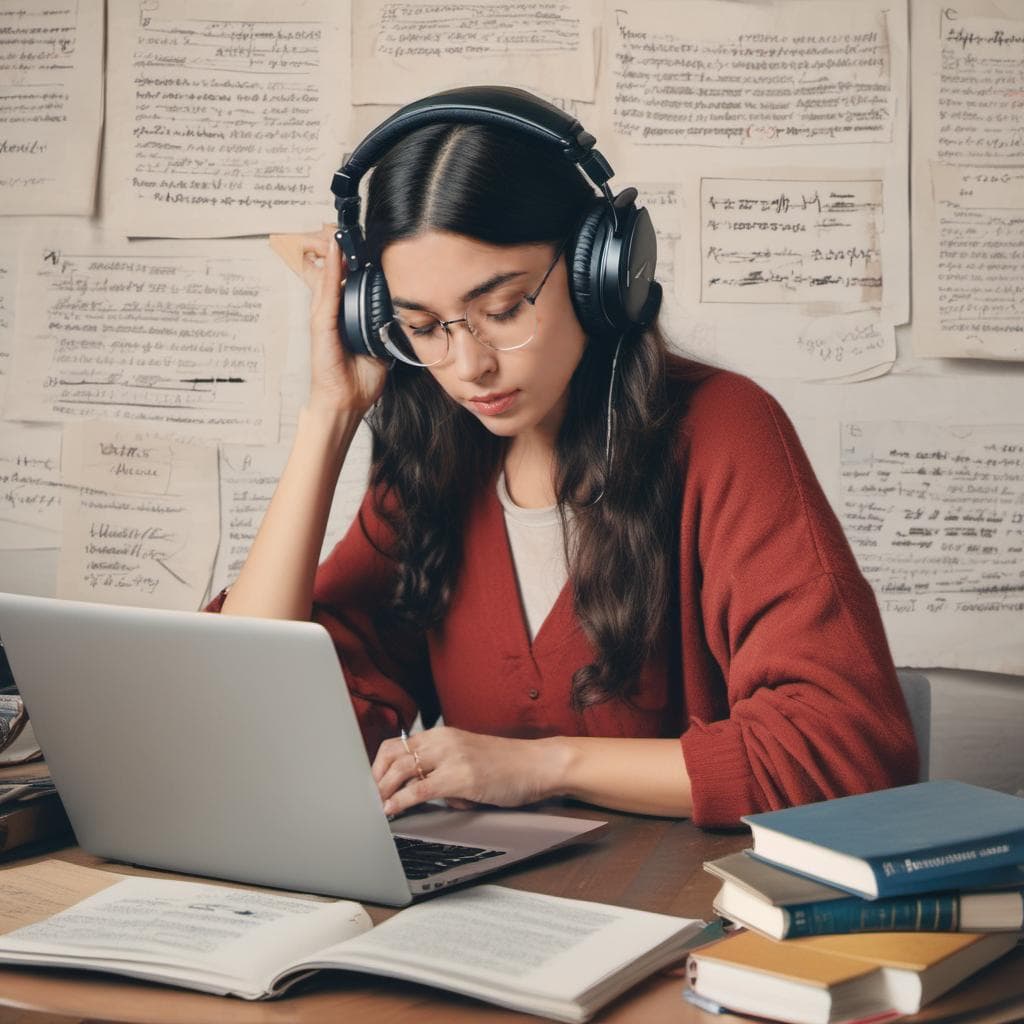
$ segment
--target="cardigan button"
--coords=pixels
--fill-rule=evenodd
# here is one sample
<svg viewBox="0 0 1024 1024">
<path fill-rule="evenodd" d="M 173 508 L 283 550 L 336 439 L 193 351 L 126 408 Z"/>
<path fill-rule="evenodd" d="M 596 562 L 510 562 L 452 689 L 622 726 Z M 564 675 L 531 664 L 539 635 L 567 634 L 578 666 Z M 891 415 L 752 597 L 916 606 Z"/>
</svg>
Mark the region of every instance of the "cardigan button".
<svg viewBox="0 0 1024 1024">
<path fill-rule="evenodd" d="M 531 688 L 528 692 L 528 695 L 531 700 L 536 700 L 539 698 L 540 694 L 539 690 L 535 688 Z"/>
</svg>

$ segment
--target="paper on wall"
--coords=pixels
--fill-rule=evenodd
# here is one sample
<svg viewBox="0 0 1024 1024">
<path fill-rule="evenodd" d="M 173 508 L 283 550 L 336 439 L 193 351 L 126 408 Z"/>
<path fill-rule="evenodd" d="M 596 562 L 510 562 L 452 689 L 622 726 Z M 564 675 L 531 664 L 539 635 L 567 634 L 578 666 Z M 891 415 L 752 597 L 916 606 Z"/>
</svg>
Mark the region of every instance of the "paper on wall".
<svg viewBox="0 0 1024 1024">
<path fill-rule="evenodd" d="M 230 0 L 110 0 L 109 108 L 104 198 L 105 224 L 129 236 L 208 237 L 313 229 L 331 209 L 329 186 L 348 134 L 349 5 L 328 0 L 294 0 L 284 6 L 274 0 L 247 0 L 241 8 Z"/>
<path fill-rule="evenodd" d="M 857 3 L 800 3 L 752 4 L 714 0 L 606 0 L 602 135 L 618 135 L 637 148 L 694 145 L 733 148 L 883 142 L 892 137 L 895 106 L 891 70 L 889 22 L 881 5 Z"/>
<path fill-rule="evenodd" d="M 190 442 L 120 424 L 94 420 L 64 426 L 62 477 L 75 488 L 65 496 L 62 541 L 58 565 L 57 597 L 169 609 L 190 610 L 198 608 L 207 591 L 218 543 L 217 447 Z"/>
<path fill-rule="evenodd" d="M 100 134 L 103 115 L 103 0 L 78 0 L 65 5 L 44 0 L 19 0 L 0 6 L 0 215 L 53 214 L 89 215 L 93 212 L 98 169 Z"/>
<path fill-rule="evenodd" d="M 952 426 L 906 422 L 844 422 L 841 426 L 841 521 L 862 569 L 875 590 L 887 629 L 897 638 L 898 662 L 909 666 L 963 665 L 978 661 L 1000 666 L 999 671 L 1021 671 L 1021 634 L 1010 625 L 1024 621 L 1024 422 L 1002 426 Z"/>
<path fill-rule="evenodd" d="M 284 317 L 279 272 L 263 242 L 179 243 L 103 243 L 62 233 L 57 238 L 43 232 L 27 239 L 20 262 L 15 352 L 12 375 L 20 385 L 7 394 L 5 417 L 59 422 L 98 416 L 146 425 L 163 425 L 183 435 L 228 441 L 277 442 Z"/>
<path fill-rule="evenodd" d="M 60 542 L 62 498 L 63 488 L 60 471 L 61 433 L 57 427 L 4 421 L 0 430 L 0 549 L 58 548 Z"/>
<path fill-rule="evenodd" d="M 1004 359 L 1024 359 L 1024 289 L 1019 278 L 1024 255 L 1024 9 L 1009 0 L 968 0 L 953 6 L 933 0 L 923 0 L 914 6 L 914 155 L 912 166 L 914 269 L 913 347 L 915 355 Z"/>
<path fill-rule="evenodd" d="M 290 443 L 266 447 L 242 446 L 222 446 L 220 452 L 220 544 L 213 573 L 212 592 L 217 592 L 237 579 L 283 471 L 291 448 Z M 369 431 L 362 426 L 354 439 L 337 485 L 320 554 L 321 561 L 347 531 L 355 516 L 365 491 L 369 457 Z"/>
<path fill-rule="evenodd" d="M 431 93 L 468 84 L 507 85 L 522 82 L 541 82 L 549 92 L 586 101 L 594 100 L 597 73 L 594 34 L 597 23 L 596 6 L 588 0 L 482 0 L 439 4 L 398 2 L 394 0 L 353 0 L 352 79 L 354 104 L 402 104 Z"/>
</svg>

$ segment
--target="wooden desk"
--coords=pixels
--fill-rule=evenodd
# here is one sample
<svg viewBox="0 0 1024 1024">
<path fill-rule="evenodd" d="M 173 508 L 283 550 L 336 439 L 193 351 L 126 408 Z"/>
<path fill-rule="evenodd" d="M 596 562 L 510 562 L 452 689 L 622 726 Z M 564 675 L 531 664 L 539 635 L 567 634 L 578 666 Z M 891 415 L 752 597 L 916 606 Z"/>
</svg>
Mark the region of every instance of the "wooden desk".
<svg viewBox="0 0 1024 1024">
<path fill-rule="evenodd" d="M 394 1024 L 497 1024 L 538 1020 L 428 988 L 384 979 L 325 971 L 297 992 L 272 1002 L 253 1003 L 135 982 L 97 974 L 0 968 L 0 1024 L 55 1024 L 59 1021 L 129 1021 L 150 1024 L 337 1024 L 342 1021 Z M 688 822 L 604 813 L 612 825 L 609 834 L 591 846 L 553 853 L 536 863 L 502 873 L 494 880 L 516 888 L 709 920 L 717 881 L 701 869 L 702 862 L 746 847 L 750 834 L 705 833 Z M 965 1024 L 997 1024 L 1024 1019 L 1024 950 L 1017 951 L 909 1021 L 959 1020 Z M 595 1020 L 612 1024 L 710 1024 L 742 1021 L 733 1015 L 711 1016 L 696 1010 L 682 999 L 682 978 L 663 975 L 649 979 L 602 1012 Z M 73 846 L 37 855 L 36 859 L 52 855 L 95 867 L 101 863 Z M 394 910 L 368 905 L 367 909 L 376 923 L 391 915 Z M 560 813 L 598 816 L 591 809 L 560 808 Z M 994 1005 L 995 1015 L 979 1013 L 978 1005 Z M 132 871 L 112 864 L 114 871 Z"/>
</svg>

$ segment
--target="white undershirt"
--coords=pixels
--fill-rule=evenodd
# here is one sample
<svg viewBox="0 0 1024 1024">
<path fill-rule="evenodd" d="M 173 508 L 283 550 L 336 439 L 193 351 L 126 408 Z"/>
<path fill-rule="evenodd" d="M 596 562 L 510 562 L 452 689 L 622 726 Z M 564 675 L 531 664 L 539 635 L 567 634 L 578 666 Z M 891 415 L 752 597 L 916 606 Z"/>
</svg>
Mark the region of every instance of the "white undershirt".
<svg viewBox="0 0 1024 1024">
<path fill-rule="evenodd" d="M 552 608 L 568 577 L 562 534 L 561 521 L 557 506 L 542 508 L 524 508 L 515 504 L 509 494 L 503 471 L 497 480 L 497 494 L 503 509 L 515 573 L 530 640 L 532 641 Z"/>
</svg>

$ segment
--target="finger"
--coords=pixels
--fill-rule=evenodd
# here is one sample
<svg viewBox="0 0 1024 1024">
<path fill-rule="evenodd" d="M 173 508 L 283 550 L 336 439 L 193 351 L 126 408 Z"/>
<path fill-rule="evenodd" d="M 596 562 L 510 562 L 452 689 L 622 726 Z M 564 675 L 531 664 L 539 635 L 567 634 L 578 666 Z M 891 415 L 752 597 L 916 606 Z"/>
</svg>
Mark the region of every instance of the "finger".
<svg viewBox="0 0 1024 1024">
<path fill-rule="evenodd" d="M 374 779 L 378 783 L 396 759 L 405 753 L 402 743 L 399 739 L 386 739 L 380 744 L 371 768 Z"/>
<path fill-rule="evenodd" d="M 446 805 L 452 809 L 461 810 L 474 810 L 483 805 L 473 801 L 461 798 L 449 797 L 446 800 Z"/>
<path fill-rule="evenodd" d="M 433 780 L 435 776 L 431 775 L 424 779 L 415 778 L 391 796 L 385 800 L 383 807 L 384 813 L 389 816 L 400 814 L 419 804 L 438 797 L 437 785 Z"/>
<path fill-rule="evenodd" d="M 378 782 L 378 788 L 382 798 L 386 800 L 412 780 L 421 780 L 421 773 L 413 755 L 404 753 L 399 757 L 395 759 Z M 425 768 L 422 777 L 427 775 Z"/>
</svg>

